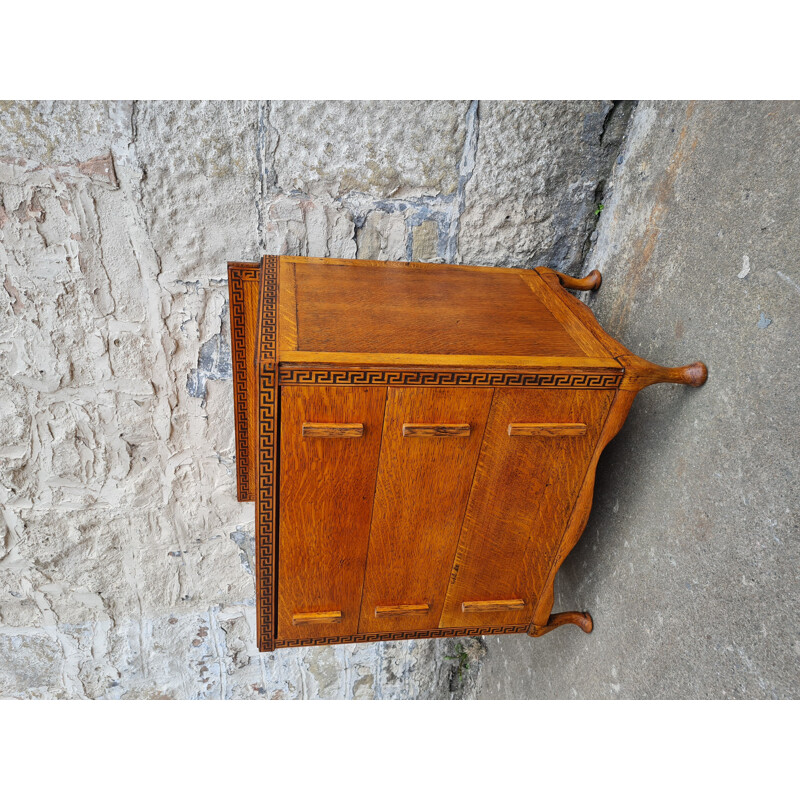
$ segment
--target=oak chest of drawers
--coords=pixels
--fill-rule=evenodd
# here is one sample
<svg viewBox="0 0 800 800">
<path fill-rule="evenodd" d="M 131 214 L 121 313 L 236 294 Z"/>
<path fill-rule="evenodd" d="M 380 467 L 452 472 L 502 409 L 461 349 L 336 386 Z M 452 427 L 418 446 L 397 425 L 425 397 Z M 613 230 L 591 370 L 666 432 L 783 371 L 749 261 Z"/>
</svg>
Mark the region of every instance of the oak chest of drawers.
<svg viewBox="0 0 800 800">
<path fill-rule="evenodd" d="M 238 498 L 256 503 L 257 618 L 259 650 L 304 645 L 502 633 L 541 635 L 569 621 L 591 632 L 592 620 L 586 611 L 552 614 L 554 574 L 583 532 L 590 510 L 597 459 L 622 425 L 638 390 L 652 383 L 666 381 L 698 386 L 706 380 L 704 364 L 667 370 L 635 356 L 604 332 L 586 306 L 566 290 L 599 288 L 599 272 L 579 281 L 545 268 L 522 270 L 447 265 L 266 256 L 261 263 L 229 263 Z"/>
</svg>

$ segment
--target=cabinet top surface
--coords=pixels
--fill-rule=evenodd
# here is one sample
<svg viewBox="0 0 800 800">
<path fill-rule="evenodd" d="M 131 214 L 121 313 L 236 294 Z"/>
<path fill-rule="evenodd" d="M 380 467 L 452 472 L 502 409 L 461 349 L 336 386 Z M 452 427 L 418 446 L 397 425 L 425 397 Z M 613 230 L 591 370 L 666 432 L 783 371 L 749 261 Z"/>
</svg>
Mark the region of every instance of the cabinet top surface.
<svg viewBox="0 0 800 800">
<path fill-rule="evenodd" d="M 279 346 L 282 361 L 324 360 L 339 361 L 374 355 L 422 357 L 431 356 L 488 360 L 494 357 L 509 363 L 545 358 L 571 362 L 584 359 L 610 361 L 610 355 L 533 270 L 413 263 L 301 258 L 280 257 Z M 318 356 L 316 360 L 300 358 L 300 353 Z"/>
</svg>

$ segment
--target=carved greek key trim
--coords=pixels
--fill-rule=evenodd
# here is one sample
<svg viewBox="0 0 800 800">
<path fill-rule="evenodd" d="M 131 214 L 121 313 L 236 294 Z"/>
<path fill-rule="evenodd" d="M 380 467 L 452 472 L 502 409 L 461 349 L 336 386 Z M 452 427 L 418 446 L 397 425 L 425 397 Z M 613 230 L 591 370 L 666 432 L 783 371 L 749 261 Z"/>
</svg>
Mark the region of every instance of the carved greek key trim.
<svg viewBox="0 0 800 800">
<path fill-rule="evenodd" d="M 247 364 L 245 341 L 245 313 L 244 284 L 248 282 L 257 282 L 259 278 L 259 266 L 231 262 L 228 266 L 230 330 L 233 382 L 237 493 L 237 498 L 241 503 L 254 500 L 249 483 L 249 474 L 250 468 L 248 447 Z"/>
<path fill-rule="evenodd" d="M 277 332 L 278 270 L 279 258 L 275 256 L 265 256 L 262 261 L 261 276 L 259 322 L 259 335 L 258 361 L 263 362 L 275 363 L 277 359 Z"/>
<path fill-rule="evenodd" d="M 291 366 L 279 368 L 279 384 L 284 385 L 328 384 L 333 385 L 363 385 L 465 387 L 515 387 L 585 389 L 609 389 L 618 387 L 622 379 L 622 373 L 574 372 L 449 372 L 394 369 L 308 368 Z"/>
<path fill-rule="evenodd" d="M 351 643 L 364 643 L 384 641 L 395 641 L 415 639 L 448 638 L 460 636 L 475 636 L 526 633 L 529 627 L 527 623 L 515 625 L 462 628 L 434 629 L 430 630 L 416 631 L 374 633 L 286 640 L 287 639 L 275 640 L 274 647 L 280 648 Z"/>
<path fill-rule="evenodd" d="M 278 440 L 277 419 L 278 415 L 277 354 L 278 257 L 267 256 L 262 260 L 259 322 L 260 330 L 259 354 L 261 361 L 258 377 L 258 431 L 256 527 L 257 638 L 260 651 L 272 651 L 275 646 L 276 599 L 275 594 L 276 583 L 277 481 Z"/>
</svg>

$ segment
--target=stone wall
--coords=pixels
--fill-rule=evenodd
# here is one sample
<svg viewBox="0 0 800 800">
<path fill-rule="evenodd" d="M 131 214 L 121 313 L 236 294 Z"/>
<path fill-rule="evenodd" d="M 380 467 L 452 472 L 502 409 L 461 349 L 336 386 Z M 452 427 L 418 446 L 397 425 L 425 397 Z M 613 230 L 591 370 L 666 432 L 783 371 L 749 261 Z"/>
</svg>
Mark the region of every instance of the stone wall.
<svg viewBox="0 0 800 800">
<path fill-rule="evenodd" d="M 473 694 L 485 647 L 479 640 L 465 642 L 473 666 L 462 683 L 454 674 L 453 640 L 299 649 L 260 655 L 254 649 L 253 507 L 236 502 L 226 260 L 253 260 L 266 253 L 531 266 L 545 264 L 576 273 L 591 241 L 598 206 L 631 106 L 606 102 L 522 103 L 471 102 L 342 103 L 41 102 L 0 104 L 0 364 L 0 697 L 149 698 L 461 697 Z"/>
</svg>

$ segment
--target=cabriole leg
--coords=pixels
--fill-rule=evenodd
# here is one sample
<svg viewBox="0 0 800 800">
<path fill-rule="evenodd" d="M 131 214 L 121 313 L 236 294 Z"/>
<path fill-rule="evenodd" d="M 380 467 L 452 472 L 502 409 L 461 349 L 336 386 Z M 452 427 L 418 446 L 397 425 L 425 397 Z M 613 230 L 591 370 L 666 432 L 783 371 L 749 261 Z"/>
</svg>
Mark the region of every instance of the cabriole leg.
<svg viewBox="0 0 800 800">
<path fill-rule="evenodd" d="M 540 626 L 532 625 L 529 631 L 529 635 L 536 637 L 541 636 L 565 624 L 574 624 L 581 628 L 587 634 L 591 633 L 593 628 L 593 621 L 591 615 L 587 612 L 579 612 L 573 611 L 551 614 L 549 617 L 546 625 Z"/>
<path fill-rule="evenodd" d="M 583 278 L 575 278 L 554 270 L 553 272 L 558 276 L 559 281 L 564 288 L 577 291 L 596 291 L 600 288 L 602 281 L 602 275 L 596 268 Z"/>
</svg>

